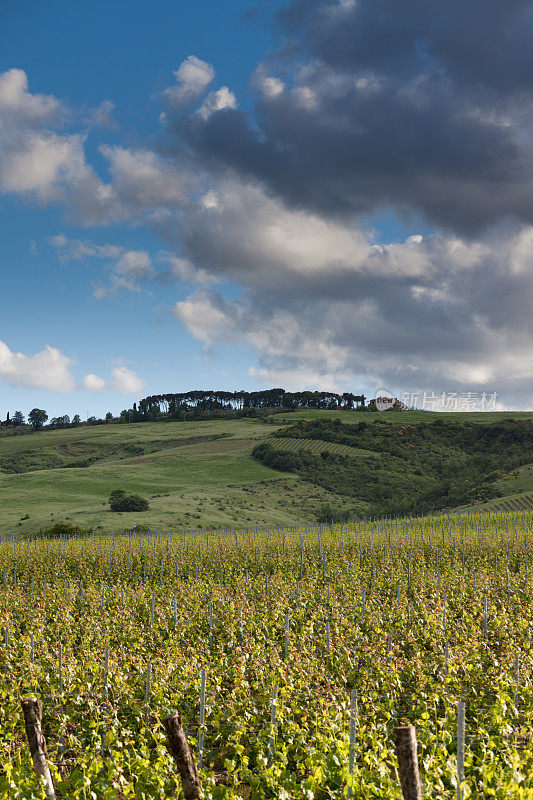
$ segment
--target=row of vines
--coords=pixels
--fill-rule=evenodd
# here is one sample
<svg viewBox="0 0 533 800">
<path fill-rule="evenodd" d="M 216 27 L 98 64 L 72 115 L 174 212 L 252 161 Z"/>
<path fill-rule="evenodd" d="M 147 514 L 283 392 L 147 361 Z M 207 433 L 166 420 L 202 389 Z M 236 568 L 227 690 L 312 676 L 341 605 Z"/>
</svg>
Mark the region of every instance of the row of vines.
<svg viewBox="0 0 533 800">
<path fill-rule="evenodd" d="M 466 743 L 462 797 L 533 798 L 533 661 L 531 611 L 533 599 L 533 513 L 524 511 L 381 521 L 291 529 L 180 532 L 55 540 L 0 541 L 1 650 L 0 655 L 0 800 L 45 797 L 31 767 L 20 706 L 21 697 L 37 696 L 44 702 L 43 724 L 58 797 L 77 799 L 167 798 L 181 795 L 161 721 L 168 713 L 179 712 L 196 756 L 205 798 L 371 798 L 398 798 L 400 793 L 392 732 L 397 725 L 415 724 L 425 797 L 457 797 L 456 733 L 458 700 L 466 704 Z M 349 765 L 350 703 L 357 690 L 355 757 Z M 202 674 L 205 682 L 205 708 L 200 708 Z"/>
</svg>

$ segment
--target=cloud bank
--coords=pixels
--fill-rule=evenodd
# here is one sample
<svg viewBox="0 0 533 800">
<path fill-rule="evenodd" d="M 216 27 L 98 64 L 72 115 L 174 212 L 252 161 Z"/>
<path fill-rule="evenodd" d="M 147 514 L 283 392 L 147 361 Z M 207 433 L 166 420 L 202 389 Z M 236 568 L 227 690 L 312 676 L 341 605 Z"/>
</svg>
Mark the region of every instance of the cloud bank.
<svg viewBox="0 0 533 800">
<path fill-rule="evenodd" d="M 191 55 L 174 72 L 175 84 L 163 92 L 160 136 L 156 147 L 101 146 L 109 177 L 100 178 L 86 160 L 82 133 L 63 132 L 64 109 L 54 97 L 30 94 L 26 77 L 19 69 L 4 73 L 0 81 L 2 189 L 43 203 L 66 203 L 86 226 L 116 220 L 145 224 L 167 247 L 160 254 L 56 236 L 51 241 L 62 259 L 103 258 L 110 280 L 95 291 L 102 297 L 141 289 L 156 281 L 167 284 L 172 314 L 205 349 L 243 342 L 257 353 L 249 374 L 258 381 L 315 386 L 389 387 L 395 390 L 495 390 L 520 407 L 528 404 L 533 376 L 533 169 L 531 125 L 533 110 L 532 2 L 462 4 L 454 0 L 437 9 L 425 0 L 360 0 L 291 2 L 276 17 L 281 47 L 266 58 L 249 78 L 256 100 L 252 110 L 240 107 L 230 86 L 212 89 L 214 67 Z M 380 220 L 390 218 L 409 232 L 404 235 L 381 236 Z M 196 283 L 186 298 L 176 299 L 173 283 Z M 226 298 L 225 284 L 240 290 L 237 300 Z"/>
<path fill-rule="evenodd" d="M 40 352 L 30 356 L 17 352 L 11 351 L 5 342 L 0 341 L 0 377 L 12 385 L 33 389 L 38 388 L 60 392 L 71 392 L 75 387 L 75 382 L 70 370 L 71 360 L 56 348 L 47 346 Z"/>
<path fill-rule="evenodd" d="M 87 374 L 78 386 L 72 372 L 73 360 L 56 348 L 48 345 L 40 352 L 30 355 L 12 351 L 5 342 L 0 340 L 0 380 L 4 380 L 13 386 L 31 389 L 42 389 L 53 392 L 70 393 L 77 389 L 97 392 L 108 390 L 123 394 L 138 394 L 144 387 L 144 383 L 136 373 L 123 366 L 115 366 L 112 370 L 112 379 L 108 382 L 93 374 Z"/>
</svg>

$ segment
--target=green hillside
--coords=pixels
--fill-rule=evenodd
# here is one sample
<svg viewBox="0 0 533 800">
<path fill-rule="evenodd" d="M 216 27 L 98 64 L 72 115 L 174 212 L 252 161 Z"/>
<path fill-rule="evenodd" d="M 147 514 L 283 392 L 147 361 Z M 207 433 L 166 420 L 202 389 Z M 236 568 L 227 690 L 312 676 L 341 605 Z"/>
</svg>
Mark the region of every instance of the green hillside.
<svg viewBox="0 0 533 800">
<path fill-rule="evenodd" d="M 253 526 L 265 523 L 291 524 L 303 519 L 313 520 L 319 507 L 326 502 L 337 502 L 335 496 L 293 476 L 269 469 L 250 457 L 253 446 L 277 428 L 251 419 L 202 422 L 169 422 L 96 426 L 0 437 L 0 508 L 0 534 L 31 532 L 63 520 L 102 531 L 123 530 L 142 525 L 151 529 L 204 526 L 217 527 Z M 149 498 L 150 512 L 120 514 L 109 511 L 107 499 L 111 491 L 118 488 Z M 76 466 L 82 458 L 87 466 Z"/>
<path fill-rule="evenodd" d="M 307 410 L 300 410 L 289 413 L 283 411 L 269 418 L 279 425 L 290 425 L 299 420 L 305 420 L 314 421 L 322 419 L 329 420 L 338 419 L 343 422 L 358 423 L 362 420 L 371 423 L 385 420 L 390 423 L 396 425 L 415 424 L 440 420 L 445 421 L 490 424 L 508 419 L 533 421 L 533 411 L 491 412 L 438 412 L 419 410 L 376 412 L 372 413 L 353 410 L 349 411 L 340 410 L 330 411 L 311 409 Z"/>
<path fill-rule="evenodd" d="M 430 487 L 424 464 L 415 466 L 422 474 L 413 474 L 402 465 L 389 469 L 380 454 L 383 423 L 397 431 L 408 423 L 416 428 L 436 419 L 488 423 L 511 419 L 531 422 L 533 414 L 444 415 L 424 412 L 375 413 L 309 411 L 310 420 L 341 420 L 352 433 L 361 421 L 367 422 L 366 442 L 303 441 L 300 436 L 277 436 L 284 423 L 305 419 L 303 412 L 286 413 L 262 419 L 250 418 L 184 422 L 164 421 L 144 423 L 99 425 L 28 433 L 3 432 L 0 438 L 0 535 L 33 532 L 63 520 L 98 531 L 125 530 L 141 525 L 151 529 L 248 526 L 313 522 L 325 507 L 357 515 L 374 514 L 377 506 L 370 496 L 357 498 L 339 485 L 339 465 L 335 458 L 349 459 L 357 471 L 361 485 L 371 486 L 379 483 L 399 495 Z M 300 471 L 274 469 L 252 457 L 252 449 L 266 440 L 281 450 L 298 454 L 302 447 L 323 460 L 330 477 L 318 482 Z M 515 495 L 533 490 L 533 473 L 523 464 L 493 484 L 497 495 Z M 150 501 L 149 512 L 113 514 L 106 501 L 115 488 L 142 495 Z M 418 454 L 423 463 L 426 456 L 423 447 Z M 331 461 L 321 457 L 321 452 L 329 452 Z"/>
<path fill-rule="evenodd" d="M 488 425 L 453 417 L 399 424 L 394 420 L 399 414 L 392 413 L 369 422 L 365 417 L 356 423 L 320 416 L 308 421 L 302 420 L 281 429 L 271 439 L 258 443 L 252 454 L 266 466 L 290 472 L 333 493 L 353 500 L 354 514 L 365 512 L 372 515 L 419 513 L 470 504 L 485 503 L 501 494 L 502 482 L 533 461 L 533 422 L 529 419 L 501 418 Z"/>
</svg>

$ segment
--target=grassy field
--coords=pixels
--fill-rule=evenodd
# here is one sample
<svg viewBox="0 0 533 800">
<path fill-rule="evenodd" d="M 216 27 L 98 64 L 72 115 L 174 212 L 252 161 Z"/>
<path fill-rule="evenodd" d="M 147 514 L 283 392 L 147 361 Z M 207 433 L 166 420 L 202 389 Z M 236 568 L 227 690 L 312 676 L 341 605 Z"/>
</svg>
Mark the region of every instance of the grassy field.
<svg viewBox="0 0 533 800">
<path fill-rule="evenodd" d="M 415 424 L 422 422 L 431 422 L 438 419 L 459 422 L 472 422 L 487 424 L 507 419 L 521 419 L 533 421 L 533 412 L 460 412 L 448 413 L 417 410 L 410 411 L 365 413 L 357 411 L 326 411 L 310 409 L 307 411 L 299 411 L 276 414 L 271 418 L 278 424 L 290 425 L 299 420 L 331 419 L 339 419 L 344 422 L 352 422 L 357 423 L 362 421 L 371 422 L 382 420 L 400 425 Z"/>
<path fill-rule="evenodd" d="M 250 455 L 254 445 L 286 424 L 305 418 L 305 411 L 273 416 L 269 421 L 250 419 L 144 423 L 71 428 L 20 435 L 0 434 L 0 535 L 30 533 L 63 520 L 102 532 L 127 530 L 140 525 L 156 530 L 200 527 L 223 528 L 245 525 L 310 523 L 315 520 L 318 509 L 327 505 L 342 509 L 354 508 L 350 499 L 288 473 L 279 472 L 261 464 Z M 486 423 L 506 418 L 533 419 L 533 413 L 498 413 L 445 415 L 427 412 L 376 413 L 309 411 L 309 419 L 338 418 L 346 422 L 376 422 L 381 419 L 394 424 L 415 424 L 441 418 Z M 150 512 L 116 514 L 108 510 L 107 499 L 114 488 L 140 494 L 150 500 Z M 371 458 L 369 452 L 331 443 L 301 442 L 276 440 L 276 447 L 291 449 L 307 446 L 315 451 L 348 452 L 365 461 Z M 533 473 L 530 467 L 501 482 L 501 495 L 533 490 Z M 361 513 L 365 513 L 366 504 L 361 504 Z"/>
<path fill-rule="evenodd" d="M 460 797 L 529 800 L 533 795 L 533 652 L 531 640 L 533 513 L 529 513 L 465 514 L 331 526 L 122 536 L 0 542 L 0 626 L 2 630 L 0 708 L 0 800 L 43 800 L 44 794 L 33 773 L 20 706 L 21 697 L 37 696 L 43 700 L 43 723 L 58 800 L 160 800 L 183 796 L 165 742 L 162 719 L 171 712 L 180 713 L 196 761 L 201 762 L 200 780 L 205 800 L 336 800 L 398 800 L 400 794 L 393 728 L 412 723 L 416 728 L 423 797 L 456 800 L 458 777 L 457 750 L 458 702 L 465 702 L 465 754 Z M 205 677 L 205 719 L 201 711 L 202 669 Z"/>
<path fill-rule="evenodd" d="M 160 530 L 178 527 L 227 527 L 268 523 L 293 524 L 302 519 L 313 520 L 316 507 L 325 502 L 337 500 L 334 495 L 295 478 L 264 467 L 250 456 L 253 445 L 276 429 L 273 425 L 247 420 L 231 421 L 148 423 L 46 431 L 31 435 L 0 438 L 0 459 L 18 456 L 22 465 L 31 461 L 34 469 L 19 473 L 0 473 L 0 534 L 31 532 L 59 521 L 67 521 L 101 531 L 124 530 L 141 525 Z M 150 498 L 150 512 L 120 514 L 110 512 L 107 501 L 110 492 L 118 488 Z M 94 461 L 87 467 L 53 467 L 58 459 L 80 458 L 80 454 Z"/>
<path fill-rule="evenodd" d="M 276 450 L 295 452 L 304 449 L 312 453 L 319 453 L 326 452 L 354 457 L 354 458 L 367 456 L 372 453 L 367 450 L 362 450 L 351 446 L 317 440 L 305 440 L 296 438 L 284 437 L 275 441 Z"/>
</svg>

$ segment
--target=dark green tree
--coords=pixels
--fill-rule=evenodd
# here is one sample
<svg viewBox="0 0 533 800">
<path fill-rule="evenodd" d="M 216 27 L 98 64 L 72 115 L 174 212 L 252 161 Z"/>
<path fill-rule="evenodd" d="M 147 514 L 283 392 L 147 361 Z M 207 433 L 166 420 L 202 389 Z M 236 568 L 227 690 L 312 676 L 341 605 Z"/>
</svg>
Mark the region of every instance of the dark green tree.
<svg viewBox="0 0 533 800">
<path fill-rule="evenodd" d="M 63 416 L 53 417 L 50 421 L 50 427 L 55 428 L 64 428 L 70 426 L 70 419 L 68 415 L 61 415 Z"/>
<path fill-rule="evenodd" d="M 48 416 L 45 410 L 34 408 L 29 412 L 28 417 L 28 421 L 32 426 L 34 430 L 39 430 L 43 427 L 45 422 L 48 420 Z"/>
<path fill-rule="evenodd" d="M 109 497 L 109 502 L 111 511 L 120 512 L 129 512 L 149 510 L 149 504 L 146 499 L 134 494 L 128 495 L 122 490 L 114 490 Z"/>
<path fill-rule="evenodd" d="M 25 420 L 24 416 L 21 411 L 15 411 L 12 421 L 13 427 L 18 427 L 24 424 Z"/>
</svg>

